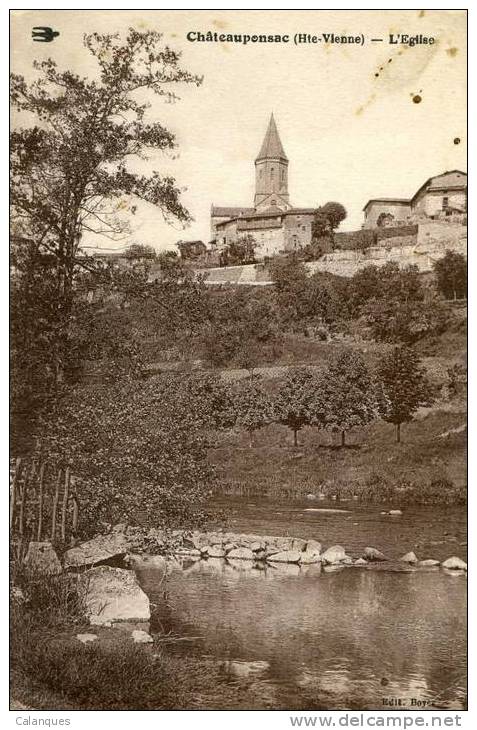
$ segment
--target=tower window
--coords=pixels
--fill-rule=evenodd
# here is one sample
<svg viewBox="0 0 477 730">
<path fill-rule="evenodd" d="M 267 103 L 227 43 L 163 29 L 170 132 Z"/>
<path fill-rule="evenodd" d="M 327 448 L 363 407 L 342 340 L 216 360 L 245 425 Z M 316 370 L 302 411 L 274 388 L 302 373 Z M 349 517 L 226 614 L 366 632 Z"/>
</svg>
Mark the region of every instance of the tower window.
<svg viewBox="0 0 477 730">
<path fill-rule="evenodd" d="M 442 208 L 444 209 L 448 208 L 449 202 L 449 198 L 446 196 L 444 196 L 442 202 Z"/>
</svg>

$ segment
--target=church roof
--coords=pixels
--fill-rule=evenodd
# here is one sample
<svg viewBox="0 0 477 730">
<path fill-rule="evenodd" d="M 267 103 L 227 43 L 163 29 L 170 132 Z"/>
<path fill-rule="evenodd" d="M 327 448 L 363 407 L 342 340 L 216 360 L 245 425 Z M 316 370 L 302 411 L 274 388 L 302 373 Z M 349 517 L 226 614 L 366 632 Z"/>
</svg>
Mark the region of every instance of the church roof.
<svg viewBox="0 0 477 730">
<path fill-rule="evenodd" d="M 272 112 L 266 134 L 259 153 L 255 161 L 271 158 L 275 159 L 278 158 L 288 161 L 281 142 L 274 117 Z"/>
<path fill-rule="evenodd" d="M 211 217 L 236 217 L 242 215 L 246 215 L 254 213 L 255 209 L 250 207 L 212 206 L 211 211 Z"/>
</svg>

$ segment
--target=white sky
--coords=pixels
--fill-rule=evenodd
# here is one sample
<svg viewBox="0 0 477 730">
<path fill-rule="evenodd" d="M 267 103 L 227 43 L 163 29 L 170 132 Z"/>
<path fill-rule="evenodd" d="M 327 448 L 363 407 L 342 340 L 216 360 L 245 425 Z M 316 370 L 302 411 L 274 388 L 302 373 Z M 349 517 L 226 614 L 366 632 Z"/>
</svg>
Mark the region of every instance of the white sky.
<svg viewBox="0 0 477 730">
<path fill-rule="evenodd" d="M 362 224 L 362 207 L 370 197 L 410 197 L 428 177 L 456 168 L 466 170 L 466 19 L 464 11 L 343 10 L 325 11 L 124 11 L 38 10 L 12 12 L 12 71 L 32 78 L 32 60 L 51 56 L 61 65 L 86 75 L 93 72 L 88 53 L 82 45 L 83 32 L 123 32 L 129 27 L 158 29 L 173 48 L 183 51 L 182 67 L 204 76 L 204 85 L 177 88 L 182 101 L 170 105 L 153 96 L 151 115 L 175 133 L 179 147 L 174 157 L 157 154 L 143 167 L 171 173 L 185 190 L 182 199 L 196 221 L 186 230 L 165 223 L 159 210 L 142 204 L 131 222 L 132 235 L 126 240 L 150 244 L 159 250 L 173 247 L 178 238 L 209 240 L 210 204 L 253 206 L 254 182 L 254 158 L 259 150 L 272 109 L 288 159 L 290 200 L 294 206 L 316 206 L 333 199 L 344 204 L 349 214 L 342 229 L 355 229 Z M 434 46 L 401 46 L 366 42 L 364 46 L 268 44 L 242 46 L 187 42 L 187 31 L 242 33 L 309 33 L 364 34 L 367 39 L 400 32 L 436 36 Z M 48 24 L 61 32 L 53 43 L 38 43 L 31 41 L 31 26 Z M 87 243 L 112 248 L 110 240 L 95 238 Z M 422 97 L 421 104 L 412 103 L 415 93 Z"/>
</svg>

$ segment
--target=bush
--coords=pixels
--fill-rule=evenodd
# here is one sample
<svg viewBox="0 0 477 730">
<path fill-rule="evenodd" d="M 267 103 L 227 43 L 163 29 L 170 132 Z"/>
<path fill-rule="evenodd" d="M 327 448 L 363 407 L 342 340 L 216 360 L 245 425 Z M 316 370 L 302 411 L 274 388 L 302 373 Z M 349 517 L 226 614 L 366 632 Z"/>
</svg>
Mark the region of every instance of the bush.
<svg viewBox="0 0 477 730">
<path fill-rule="evenodd" d="M 77 480 L 80 505 L 79 531 L 83 537 L 99 532 L 101 522 L 114 523 L 125 521 L 152 527 L 169 527 L 178 528 L 198 524 L 206 518 L 204 506 L 212 487 L 213 471 L 207 461 L 207 443 L 203 430 L 205 414 L 198 414 L 178 379 L 165 377 L 160 381 L 123 381 L 113 385 L 84 387 L 65 393 L 42 423 L 38 435 L 39 448 L 61 467 L 69 466 Z"/>
</svg>

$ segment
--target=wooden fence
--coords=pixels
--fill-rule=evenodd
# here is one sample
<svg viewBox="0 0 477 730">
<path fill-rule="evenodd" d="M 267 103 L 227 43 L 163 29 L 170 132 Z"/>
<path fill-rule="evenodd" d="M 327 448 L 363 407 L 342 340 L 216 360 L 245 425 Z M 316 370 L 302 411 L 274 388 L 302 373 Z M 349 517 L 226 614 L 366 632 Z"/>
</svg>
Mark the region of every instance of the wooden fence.
<svg viewBox="0 0 477 730">
<path fill-rule="evenodd" d="M 23 542 L 48 540 L 54 543 L 66 543 L 77 535 L 79 520 L 79 502 L 74 478 L 69 468 L 61 469 L 45 460 L 17 458 L 11 470 L 10 487 L 10 536 Z"/>
</svg>

